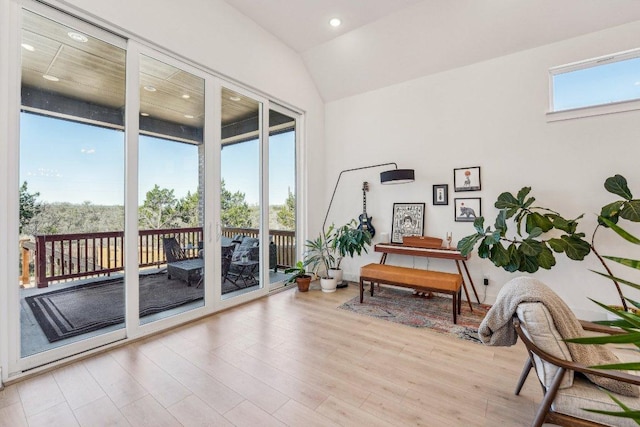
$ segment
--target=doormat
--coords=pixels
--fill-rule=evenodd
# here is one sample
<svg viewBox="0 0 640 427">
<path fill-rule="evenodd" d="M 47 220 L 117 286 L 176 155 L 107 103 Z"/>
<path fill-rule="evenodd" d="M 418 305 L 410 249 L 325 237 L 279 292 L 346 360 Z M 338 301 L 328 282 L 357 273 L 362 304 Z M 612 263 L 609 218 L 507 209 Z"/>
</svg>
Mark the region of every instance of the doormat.
<svg viewBox="0 0 640 427">
<path fill-rule="evenodd" d="M 472 303 L 473 311 L 469 308 L 467 301 L 462 301 L 461 312 L 457 317 L 457 324 L 453 324 L 452 315 L 452 299 L 435 294 L 432 298 L 417 297 L 410 291 L 403 290 L 381 286 L 375 289 L 373 298 L 365 288 L 363 304 L 359 303 L 359 296 L 354 297 L 337 308 L 417 328 L 427 328 L 439 333 L 474 342 L 481 344 L 478 334 L 478 328 L 491 305 Z"/>
<path fill-rule="evenodd" d="M 124 283 L 122 278 L 118 278 L 75 286 L 24 298 L 50 343 L 124 322 L 125 303 L 124 298 Z M 168 310 L 204 298 L 204 287 L 187 286 L 183 280 L 168 280 L 166 273 L 141 276 L 139 281 L 140 317 Z"/>
</svg>

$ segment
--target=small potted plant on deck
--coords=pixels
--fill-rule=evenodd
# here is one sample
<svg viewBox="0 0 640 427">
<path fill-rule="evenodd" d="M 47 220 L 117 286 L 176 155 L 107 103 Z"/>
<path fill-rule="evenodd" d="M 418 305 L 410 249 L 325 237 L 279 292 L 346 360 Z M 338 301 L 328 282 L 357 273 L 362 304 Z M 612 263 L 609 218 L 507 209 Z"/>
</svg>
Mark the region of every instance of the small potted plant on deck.
<svg viewBox="0 0 640 427">
<path fill-rule="evenodd" d="M 293 274 L 287 281 L 287 283 L 291 283 L 296 282 L 299 292 L 308 292 L 310 284 L 313 276 L 306 271 L 305 265 L 302 261 L 298 261 L 295 266 L 288 268 L 284 271 L 287 275 L 293 273 Z"/>
</svg>

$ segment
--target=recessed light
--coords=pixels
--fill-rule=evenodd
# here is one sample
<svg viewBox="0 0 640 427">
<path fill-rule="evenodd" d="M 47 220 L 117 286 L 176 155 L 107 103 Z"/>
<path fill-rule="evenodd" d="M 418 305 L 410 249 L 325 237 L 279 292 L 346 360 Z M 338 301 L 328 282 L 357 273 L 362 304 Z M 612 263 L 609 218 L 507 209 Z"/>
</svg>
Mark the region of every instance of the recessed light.
<svg viewBox="0 0 640 427">
<path fill-rule="evenodd" d="M 239 96 L 230 96 L 229 99 L 236 102 L 241 100 L 241 97 Z"/>
<path fill-rule="evenodd" d="M 73 32 L 68 32 L 68 36 L 73 40 L 78 42 L 85 43 L 89 40 L 88 39 L 85 35 L 79 33 Z"/>
<path fill-rule="evenodd" d="M 184 99 L 189 99 L 190 97 L 190 95 L 188 94 L 183 94 L 182 97 Z"/>
<path fill-rule="evenodd" d="M 31 52 L 35 51 L 35 49 L 32 45 L 24 43 L 22 43 L 21 46 L 26 50 Z"/>
<path fill-rule="evenodd" d="M 189 114 L 185 114 L 184 117 L 189 119 L 193 119 L 194 117 L 194 116 Z"/>
<path fill-rule="evenodd" d="M 341 24 L 342 23 L 340 19 L 338 18 L 333 18 L 329 20 L 329 25 L 333 27 L 339 27 Z"/>
<path fill-rule="evenodd" d="M 157 90 L 154 86 L 150 85 L 145 85 L 143 88 L 147 91 L 151 92 L 155 92 Z"/>
<path fill-rule="evenodd" d="M 55 82 L 59 81 L 59 78 L 56 77 L 52 75 L 45 74 L 44 76 L 43 74 L 43 78 L 47 80 Z"/>
<path fill-rule="evenodd" d="M 149 115 L 149 113 L 143 112 L 141 112 L 140 115 L 146 117 L 150 116 Z"/>
</svg>

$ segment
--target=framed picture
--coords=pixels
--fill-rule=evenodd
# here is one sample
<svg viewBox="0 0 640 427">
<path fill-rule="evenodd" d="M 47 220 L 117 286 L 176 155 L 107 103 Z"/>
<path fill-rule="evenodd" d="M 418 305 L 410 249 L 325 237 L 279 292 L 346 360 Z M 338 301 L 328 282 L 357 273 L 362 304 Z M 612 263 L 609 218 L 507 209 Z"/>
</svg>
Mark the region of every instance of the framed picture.
<svg viewBox="0 0 640 427">
<path fill-rule="evenodd" d="M 433 185 L 433 205 L 448 205 L 448 184 L 440 184 L 438 185 Z"/>
<path fill-rule="evenodd" d="M 455 209 L 454 214 L 456 222 L 473 222 L 477 217 L 481 216 L 481 198 L 455 198 L 454 201 Z"/>
<path fill-rule="evenodd" d="M 425 203 L 394 203 L 393 208 L 393 215 L 391 243 L 403 243 L 403 236 L 422 236 L 424 229 L 424 221 Z"/>
<path fill-rule="evenodd" d="M 454 192 L 469 191 L 477 191 L 481 190 L 480 171 L 480 167 L 469 167 L 465 168 L 458 168 L 454 169 Z"/>
</svg>

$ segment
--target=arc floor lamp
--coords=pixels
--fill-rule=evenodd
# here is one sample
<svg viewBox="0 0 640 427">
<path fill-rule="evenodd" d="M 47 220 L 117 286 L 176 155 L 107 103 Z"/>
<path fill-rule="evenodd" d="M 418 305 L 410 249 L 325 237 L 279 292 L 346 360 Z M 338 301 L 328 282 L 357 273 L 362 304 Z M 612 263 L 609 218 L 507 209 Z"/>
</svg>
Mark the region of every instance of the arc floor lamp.
<svg viewBox="0 0 640 427">
<path fill-rule="evenodd" d="M 415 173 L 414 169 L 399 169 L 397 164 L 394 162 L 388 162 L 390 163 L 385 163 L 359 167 L 343 170 L 340 173 L 336 182 L 322 226 L 323 235 L 325 235 L 325 227 L 341 177 L 345 173 L 361 170 L 394 165 L 394 169 L 387 170 L 380 173 L 380 180 L 381 184 L 399 184 L 413 182 L 415 179 Z M 338 287 L 346 287 L 346 284 Z"/>
</svg>

